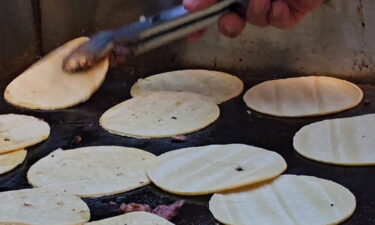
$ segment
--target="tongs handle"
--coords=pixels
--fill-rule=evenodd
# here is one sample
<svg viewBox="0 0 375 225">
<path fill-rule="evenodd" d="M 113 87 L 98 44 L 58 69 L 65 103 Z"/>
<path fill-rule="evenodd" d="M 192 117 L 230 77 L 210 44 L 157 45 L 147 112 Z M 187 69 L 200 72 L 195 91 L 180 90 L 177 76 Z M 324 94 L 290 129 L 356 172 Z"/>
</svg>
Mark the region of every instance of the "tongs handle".
<svg viewBox="0 0 375 225">
<path fill-rule="evenodd" d="M 182 5 L 162 12 L 158 14 L 145 19 L 144 21 L 139 22 L 113 30 L 103 31 L 92 37 L 90 41 L 81 46 L 64 60 L 64 70 L 68 72 L 77 72 L 83 70 L 87 70 L 108 56 L 113 50 L 115 46 L 120 45 L 126 47 L 122 54 L 126 57 L 141 54 L 171 42 L 186 36 L 190 33 L 209 26 L 216 21 L 229 10 L 235 10 L 238 12 L 243 13 L 248 3 L 248 0 L 223 0 L 213 6 L 205 10 L 193 13 L 189 13 Z"/>
</svg>

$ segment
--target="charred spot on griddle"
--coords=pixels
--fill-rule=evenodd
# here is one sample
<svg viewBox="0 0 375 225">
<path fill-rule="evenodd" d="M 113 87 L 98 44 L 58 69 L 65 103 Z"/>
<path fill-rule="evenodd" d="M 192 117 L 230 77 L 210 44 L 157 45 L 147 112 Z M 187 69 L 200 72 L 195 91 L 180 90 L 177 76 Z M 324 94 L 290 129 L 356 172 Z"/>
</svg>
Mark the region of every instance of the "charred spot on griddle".
<svg viewBox="0 0 375 225">
<path fill-rule="evenodd" d="M 241 172 L 245 170 L 243 168 L 239 166 L 239 168 L 238 166 L 235 170 L 239 172 Z"/>
<path fill-rule="evenodd" d="M 53 158 L 56 156 L 52 155 L 50 156 Z"/>
<path fill-rule="evenodd" d="M 171 119 L 177 120 L 177 117 L 173 116 L 172 115 Z"/>
<path fill-rule="evenodd" d="M 329 205 L 332 207 L 334 207 L 334 204 L 332 203 Z"/>
<path fill-rule="evenodd" d="M 23 203 L 23 206 L 27 207 L 31 207 L 32 205 L 27 203 Z"/>
<path fill-rule="evenodd" d="M 2 140 L 6 141 L 10 141 L 10 139 L 9 138 L 5 138 Z"/>
<path fill-rule="evenodd" d="M 158 122 L 161 122 L 162 120 L 163 119 L 159 119 Z"/>
</svg>

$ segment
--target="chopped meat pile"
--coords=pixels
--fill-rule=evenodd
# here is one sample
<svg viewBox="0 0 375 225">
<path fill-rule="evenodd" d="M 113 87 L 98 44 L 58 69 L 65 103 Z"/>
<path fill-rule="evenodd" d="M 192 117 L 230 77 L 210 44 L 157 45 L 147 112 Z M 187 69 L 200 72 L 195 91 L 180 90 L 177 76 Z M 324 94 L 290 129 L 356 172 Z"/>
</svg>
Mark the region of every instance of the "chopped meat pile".
<svg viewBox="0 0 375 225">
<path fill-rule="evenodd" d="M 169 205 L 160 205 L 153 209 L 147 204 L 138 204 L 134 203 L 128 204 L 122 203 L 120 207 L 120 210 L 125 213 L 136 212 L 141 211 L 145 212 L 149 212 L 157 215 L 168 220 L 172 220 L 178 213 L 178 212 L 183 206 L 185 202 L 185 200 L 181 200 Z"/>
<path fill-rule="evenodd" d="M 147 204 L 138 204 L 134 203 L 128 204 L 122 203 L 120 206 L 120 210 L 124 212 L 124 213 L 137 212 L 141 211 L 142 212 L 151 212 L 151 207 Z"/>
<path fill-rule="evenodd" d="M 187 137 L 183 135 L 180 135 L 172 137 L 172 142 L 183 142 L 187 141 Z"/>
<path fill-rule="evenodd" d="M 78 144 L 82 141 L 82 137 L 81 136 L 77 136 L 73 139 L 72 143 L 77 144 Z"/>
<path fill-rule="evenodd" d="M 185 202 L 185 200 L 181 200 L 169 205 L 162 205 L 158 206 L 151 211 L 152 213 L 157 215 L 168 220 L 172 220 L 177 214 L 179 210 L 180 209 L 181 209 Z"/>
</svg>

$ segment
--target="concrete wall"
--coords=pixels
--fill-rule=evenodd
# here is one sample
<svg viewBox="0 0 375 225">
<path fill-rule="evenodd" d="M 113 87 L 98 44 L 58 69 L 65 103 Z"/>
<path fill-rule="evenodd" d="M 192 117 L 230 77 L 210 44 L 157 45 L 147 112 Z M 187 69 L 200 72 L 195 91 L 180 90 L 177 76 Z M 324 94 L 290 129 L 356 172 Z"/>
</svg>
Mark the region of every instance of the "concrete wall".
<svg viewBox="0 0 375 225">
<path fill-rule="evenodd" d="M 302 24 L 292 30 L 279 30 L 272 28 L 262 29 L 249 25 L 242 36 L 234 40 L 226 38 L 218 34 L 215 26 L 211 28 L 205 38 L 199 42 L 192 44 L 181 41 L 127 62 L 127 66 L 140 67 L 153 67 L 163 70 L 174 69 L 184 67 L 199 67 L 247 71 L 251 74 L 268 74 L 273 77 L 282 74 L 313 74 L 361 77 L 365 76 L 373 79 L 375 68 L 375 0 L 330 0 L 320 8 L 306 18 Z M 179 4 L 180 0 L 40 0 L 41 29 L 39 35 L 31 4 L 39 0 L 0 0 L 0 69 L 5 65 L 15 64 L 24 66 L 35 60 L 38 53 L 46 53 L 65 42 L 75 37 L 92 34 L 99 30 L 113 28 L 136 21 L 142 15 L 150 15 L 160 10 Z"/>
<path fill-rule="evenodd" d="M 156 1 L 152 0 L 69 0 L 40 0 L 40 4 L 42 21 L 42 25 L 43 51 L 48 52 L 65 42 L 75 37 L 94 34 L 96 32 L 105 29 L 111 29 L 131 23 L 138 20 L 141 15 L 149 15 L 177 4 L 177 0 L 160 0 Z"/>
<path fill-rule="evenodd" d="M 352 76 L 375 75 L 375 0 L 331 0 L 306 18 L 302 24 L 292 30 L 281 30 L 270 28 L 264 29 L 248 26 L 245 33 L 234 41 L 218 35 L 216 29 L 212 28 L 207 36 L 200 42 L 175 50 L 179 53 L 178 61 L 187 66 L 203 66 L 245 70 L 248 69 L 254 71 L 269 68 L 273 71 L 289 71 L 297 73 L 346 76 Z"/>
<path fill-rule="evenodd" d="M 6 79 L 8 74 L 17 72 L 26 67 L 36 59 L 38 54 L 38 46 L 36 30 L 34 24 L 31 1 L 21 0 L 1 0 L 0 3 L 0 81 Z"/>
</svg>

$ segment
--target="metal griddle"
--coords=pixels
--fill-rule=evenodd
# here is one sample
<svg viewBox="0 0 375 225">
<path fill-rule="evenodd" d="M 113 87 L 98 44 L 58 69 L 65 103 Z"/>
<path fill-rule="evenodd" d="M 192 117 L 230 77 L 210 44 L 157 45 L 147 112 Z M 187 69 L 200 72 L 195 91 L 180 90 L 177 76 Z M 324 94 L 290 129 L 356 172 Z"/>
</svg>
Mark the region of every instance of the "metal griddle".
<svg viewBox="0 0 375 225">
<path fill-rule="evenodd" d="M 110 70 L 104 85 L 87 102 L 68 109 L 53 111 L 36 111 L 16 108 L 6 103 L 3 98 L 0 98 L 0 114 L 17 113 L 36 116 L 43 119 L 51 125 L 51 134 L 48 140 L 38 145 L 28 148 L 28 155 L 26 161 L 14 170 L 0 177 L 0 191 L 16 190 L 32 187 L 27 183 L 26 174 L 28 169 L 31 165 L 57 148 L 67 149 L 86 146 L 103 145 L 116 145 L 140 148 L 158 155 L 165 152 L 180 148 L 213 144 L 243 143 L 276 151 L 284 157 L 288 164 L 288 169 L 285 173 L 315 176 L 331 180 L 343 185 L 351 190 L 357 198 L 357 208 L 353 217 L 343 224 L 350 225 L 366 225 L 375 224 L 375 167 L 345 167 L 322 164 L 306 159 L 299 155 L 293 150 L 292 139 L 295 133 L 303 126 L 320 120 L 359 115 L 375 112 L 375 86 L 370 84 L 363 84 L 356 82 L 364 90 L 366 102 L 351 110 L 330 116 L 296 119 L 288 119 L 272 117 L 253 112 L 249 114 L 241 96 L 235 99 L 220 105 L 221 113 L 219 120 L 207 128 L 189 135 L 187 141 L 182 143 L 173 143 L 170 138 L 158 139 L 137 139 L 118 136 L 107 133 L 99 126 L 98 121 L 101 114 L 114 105 L 130 98 L 129 90 L 131 86 L 138 78 L 147 76 L 163 71 L 159 70 L 138 70 L 122 68 Z M 119 203 L 147 203 L 154 207 L 159 204 L 168 204 L 180 199 L 186 199 L 187 203 L 173 222 L 178 225 L 213 225 L 218 224 L 210 213 L 208 207 L 210 196 L 190 197 L 178 196 L 164 192 L 153 185 L 150 185 L 130 192 L 108 197 L 84 199 L 91 209 L 92 220 L 96 220 L 119 215 L 118 206 L 112 206 L 108 204 L 109 200 Z M 253 76 L 250 72 L 228 71 L 238 75 L 245 83 L 245 90 L 271 77 Z M 0 83 L 0 92 L 2 93 L 7 85 L 21 70 L 16 73 L 9 73 L 15 68 L 3 68 L 1 73 L 5 79 Z M 74 142 L 76 136 L 82 137 L 82 141 L 78 143 Z"/>
</svg>

